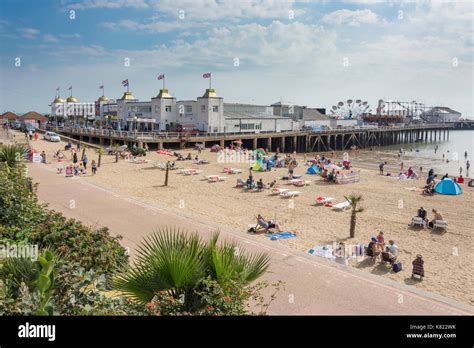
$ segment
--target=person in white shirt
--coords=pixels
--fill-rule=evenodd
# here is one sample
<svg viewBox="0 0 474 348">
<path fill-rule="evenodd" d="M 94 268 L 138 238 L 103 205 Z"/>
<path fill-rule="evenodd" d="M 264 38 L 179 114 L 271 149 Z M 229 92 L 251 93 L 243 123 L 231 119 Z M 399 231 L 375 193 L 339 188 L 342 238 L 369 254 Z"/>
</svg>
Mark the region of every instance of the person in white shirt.
<svg viewBox="0 0 474 348">
<path fill-rule="evenodd" d="M 398 255 L 398 247 L 393 240 L 390 240 L 389 243 L 388 250 L 391 255 L 395 257 Z"/>
</svg>

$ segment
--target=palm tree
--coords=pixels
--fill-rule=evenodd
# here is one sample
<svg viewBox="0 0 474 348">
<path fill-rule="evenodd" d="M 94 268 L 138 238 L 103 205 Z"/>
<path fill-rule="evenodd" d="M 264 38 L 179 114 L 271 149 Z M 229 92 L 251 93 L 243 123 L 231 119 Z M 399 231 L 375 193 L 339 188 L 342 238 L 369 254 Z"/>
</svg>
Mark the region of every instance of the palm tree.
<svg viewBox="0 0 474 348">
<path fill-rule="evenodd" d="M 27 153 L 27 149 L 23 146 L 19 145 L 12 144 L 14 145 L 0 145 L 0 162 L 4 162 L 7 166 L 11 168 L 17 165 L 24 160 Z"/>
<path fill-rule="evenodd" d="M 208 278 L 217 281 L 224 289 L 232 283 L 237 281 L 239 285 L 244 286 L 260 277 L 267 269 L 269 265 L 269 257 L 263 253 L 247 255 L 239 251 L 238 245 L 234 242 L 225 242 L 220 246 L 216 245 L 220 233 L 214 233 L 208 242 L 204 242 L 198 234 L 188 234 L 184 231 L 169 229 L 163 229 L 156 232 L 144 240 L 139 247 L 137 260 L 134 266 L 125 273 L 118 276 L 114 281 L 114 288 L 121 291 L 139 303 L 148 303 L 161 291 L 166 291 L 176 299 L 184 298 L 184 305 L 187 310 L 199 309 L 200 303 L 198 296 L 195 292 L 203 279 Z"/>
<path fill-rule="evenodd" d="M 115 155 L 115 163 L 118 163 L 119 156 L 118 152 L 120 145 L 116 144 L 111 145 L 110 147 Z"/>
<path fill-rule="evenodd" d="M 105 153 L 103 148 L 101 147 L 96 149 L 95 148 L 95 152 L 98 156 L 98 161 L 97 166 L 100 167 L 101 163 L 101 159 L 103 154 Z"/>
<path fill-rule="evenodd" d="M 357 213 L 363 212 L 364 210 L 363 208 L 359 208 L 357 207 L 361 200 L 362 200 L 362 196 L 360 195 L 359 195 L 352 194 L 347 197 L 345 195 L 345 199 L 351 203 L 351 210 L 350 231 L 350 238 L 354 238 L 355 236 L 355 229 L 356 225 Z"/>
</svg>

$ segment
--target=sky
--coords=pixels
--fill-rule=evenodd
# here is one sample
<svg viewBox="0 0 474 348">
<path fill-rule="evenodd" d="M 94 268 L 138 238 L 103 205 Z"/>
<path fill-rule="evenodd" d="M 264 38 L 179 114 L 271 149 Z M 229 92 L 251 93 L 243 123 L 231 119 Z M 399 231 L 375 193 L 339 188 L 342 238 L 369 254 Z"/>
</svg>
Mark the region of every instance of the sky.
<svg viewBox="0 0 474 348">
<path fill-rule="evenodd" d="M 163 83 L 156 76 L 165 73 L 167 89 L 179 100 L 189 100 L 202 96 L 210 81 L 201 77 L 203 73 L 212 72 L 212 86 L 226 102 L 250 103 L 268 105 L 281 100 L 311 107 L 329 108 L 338 102 L 353 99 L 367 100 L 374 110 L 379 99 L 424 102 L 428 106 L 448 106 L 471 118 L 473 114 L 474 1 L 328 0 L 161 0 L 0 0 L 0 112 L 10 111 L 21 113 L 32 110 L 48 113 L 58 87 L 62 97 L 69 97 L 71 85 L 74 96 L 83 102 L 95 101 L 101 94 L 100 85 L 105 85 L 105 94 L 110 98 L 120 98 L 124 91 L 121 81 L 128 79 L 132 93 L 140 100 L 148 100 L 157 95 Z"/>
</svg>

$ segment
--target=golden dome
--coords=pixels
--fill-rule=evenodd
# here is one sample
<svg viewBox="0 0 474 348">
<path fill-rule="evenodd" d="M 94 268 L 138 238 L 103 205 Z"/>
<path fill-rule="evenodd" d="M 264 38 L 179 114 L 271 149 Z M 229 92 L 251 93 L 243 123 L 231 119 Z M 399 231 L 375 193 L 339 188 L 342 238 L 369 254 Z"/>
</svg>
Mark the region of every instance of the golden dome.
<svg viewBox="0 0 474 348">
<path fill-rule="evenodd" d="M 54 99 L 53 104 L 64 103 L 64 100 L 59 96 L 58 96 Z"/>
<path fill-rule="evenodd" d="M 158 98 L 174 98 L 168 93 L 168 89 L 160 89 L 160 91 L 157 97 Z"/>
<path fill-rule="evenodd" d="M 203 96 L 203 98 L 218 97 L 216 93 L 215 89 L 206 89 L 206 91 Z"/>
<path fill-rule="evenodd" d="M 131 92 L 124 92 L 124 94 L 120 100 L 136 100 L 136 99 L 132 94 Z"/>
<path fill-rule="evenodd" d="M 78 102 L 77 98 L 76 98 L 72 96 L 71 96 L 67 98 L 67 102 L 70 103 L 76 103 Z"/>
<path fill-rule="evenodd" d="M 109 98 L 104 95 L 101 96 L 101 98 L 100 96 L 98 100 L 99 102 L 104 101 L 109 101 Z"/>
</svg>

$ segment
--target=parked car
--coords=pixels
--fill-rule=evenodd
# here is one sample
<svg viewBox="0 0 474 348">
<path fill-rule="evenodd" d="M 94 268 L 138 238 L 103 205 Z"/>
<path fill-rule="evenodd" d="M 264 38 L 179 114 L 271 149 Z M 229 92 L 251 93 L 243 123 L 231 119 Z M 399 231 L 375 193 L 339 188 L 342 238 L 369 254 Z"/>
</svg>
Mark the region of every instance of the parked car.
<svg viewBox="0 0 474 348">
<path fill-rule="evenodd" d="M 57 133 L 48 131 L 44 135 L 44 139 L 47 140 L 54 142 L 59 142 L 61 141 L 60 137 Z"/>
<path fill-rule="evenodd" d="M 128 147 L 127 145 L 123 145 L 119 147 L 118 146 L 117 150 L 111 147 L 107 147 L 105 150 L 105 151 L 108 155 L 112 155 L 116 153 L 114 152 L 117 151 L 119 153 L 126 150 Z"/>
<path fill-rule="evenodd" d="M 36 127 L 33 124 L 29 123 L 23 122 L 22 121 L 20 130 L 23 132 L 27 131 L 27 132 L 31 131 L 34 132 L 36 131 Z"/>
</svg>

